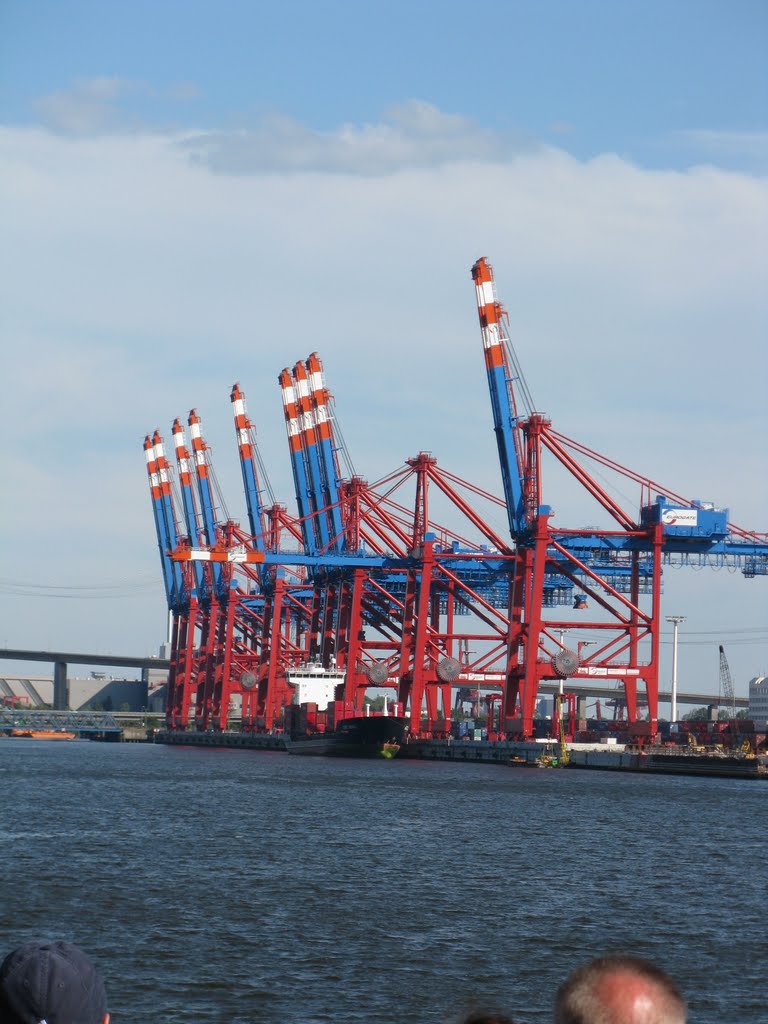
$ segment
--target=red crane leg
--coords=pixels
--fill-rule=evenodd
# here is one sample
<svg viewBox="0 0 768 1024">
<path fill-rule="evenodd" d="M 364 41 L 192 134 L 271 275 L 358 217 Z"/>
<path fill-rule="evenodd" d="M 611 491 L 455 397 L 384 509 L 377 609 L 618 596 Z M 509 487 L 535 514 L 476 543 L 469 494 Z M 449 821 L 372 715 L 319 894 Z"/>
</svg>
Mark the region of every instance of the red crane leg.
<svg viewBox="0 0 768 1024">
<path fill-rule="evenodd" d="M 427 684 L 425 687 L 426 711 L 428 723 L 427 727 L 429 732 L 434 732 L 438 718 L 438 692 L 436 684 Z"/>
<path fill-rule="evenodd" d="M 189 612 L 185 615 L 181 616 L 177 643 L 178 667 L 177 684 L 178 688 L 177 723 L 177 728 L 186 729 L 188 726 L 194 677 L 195 656 L 194 652 L 196 631 L 201 613 L 195 597 L 190 600 Z"/>
<path fill-rule="evenodd" d="M 414 677 L 413 670 L 414 624 L 417 579 L 415 570 L 410 570 L 407 575 L 406 582 L 406 592 L 404 601 L 398 674 L 399 678 L 398 699 L 404 710 L 411 699 L 411 714 L 410 731 L 412 735 L 418 735 L 420 730 L 421 700 L 416 707 L 412 699 L 413 681 Z"/>
<path fill-rule="evenodd" d="M 338 585 L 334 583 L 325 585 L 325 602 L 322 619 L 322 643 L 321 660 L 323 665 L 328 666 L 335 664 L 335 655 L 336 633 Z"/>
<path fill-rule="evenodd" d="M 183 684 L 185 640 L 190 618 L 185 614 L 173 616 L 171 659 L 167 681 L 166 714 L 166 727 L 170 730 L 182 727 L 183 697 Z"/>
<path fill-rule="evenodd" d="M 230 697 L 233 690 L 233 682 L 231 678 L 232 654 L 236 603 L 232 595 L 226 602 L 220 626 L 217 657 L 217 674 L 213 708 L 214 728 L 218 731 L 226 730 L 228 722 Z"/>
<path fill-rule="evenodd" d="M 535 523 L 533 560 L 527 589 L 529 596 L 526 612 L 527 624 L 522 684 L 520 688 L 522 724 L 522 735 L 526 738 L 533 737 L 533 720 L 538 692 L 538 684 L 542 667 L 539 661 L 539 647 L 542 625 L 543 592 L 549 539 L 549 513 L 538 513 Z"/>
<path fill-rule="evenodd" d="M 262 643 L 262 662 L 260 674 L 260 696 L 263 701 L 266 729 L 270 731 L 281 714 L 283 699 L 288 688 L 279 686 L 278 671 L 281 667 L 280 662 L 285 582 L 279 577 L 275 582 L 272 597 L 265 602 L 264 617 L 264 631 Z"/>
<path fill-rule="evenodd" d="M 450 683 L 444 683 L 439 686 L 444 717 L 446 728 L 450 732 L 450 727 L 452 711 L 452 694 L 453 688 Z"/>
<path fill-rule="evenodd" d="M 203 636 L 201 640 L 201 654 L 198 666 L 195 711 L 195 723 L 198 731 L 206 731 L 211 723 L 211 714 L 215 667 L 215 654 L 217 625 L 220 609 L 217 599 L 212 595 L 204 616 Z"/>
<path fill-rule="evenodd" d="M 310 618 L 307 634 L 305 639 L 307 656 L 307 660 L 317 657 L 320 651 L 320 636 L 324 595 L 324 590 L 319 584 L 313 588 L 312 594 Z"/>
<path fill-rule="evenodd" d="M 426 649 L 432 568 L 434 559 L 431 540 L 423 544 L 420 566 L 408 572 L 401 641 L 399 674 L 400 680 L 398 699 L 404 708 L 410 698 L 410 731 L 417 736 L 421 728 L 421 715 L 426 683 Z"/>
<path fill-rule="evenodd" d="M 364 638 L 364 627 L 362 615 L 362 598 L 366 575 L 365 570 L 358 568 L 354 570 L 351 584 L 345 588 L 346 594 L 347 625 L 344 640 L 345 647 L 342 660 L 338 663 L 347 670 L 343 696 L 344 701 L 354 701 L 357 710 L 361 712 L 365 696 L 365 688 L 358 685 L 360 654 Z"/>
<path fill-rule="evenodd" d="M 652 617 L 651 626 L 651 655 L 648 664 L 642 673 L 646 686 L 649 723 L 652 737 L 658 732 L 658 691 L 659 669 L 659 648 L 661 625 L 661 588 L 662 566 L 663 530 L 661 523 L 654 526 L 653 547 Z"/>
<path fill-rule="evenodd" d="M 633 723 L 638 720 L 637 707 L 637 679 L 634 677 L 627 677 L 623 680 L 626 705 L 627 709 L 627 718 L 629 723 Z"/>
<path fill-rule="evenodd" d="M 511 578 L 508 605 L 508 625 L 506 662 L 507 668 L 501 710 L 501 731 L 514 731 L 515 726 L 514 721 L 520 688 L 520 657 L 523 644 L 522 624 L 525 604 L 526 587 L 532 564 L 532 553 L 528 548 L 517 553 Z"/>
</svg>

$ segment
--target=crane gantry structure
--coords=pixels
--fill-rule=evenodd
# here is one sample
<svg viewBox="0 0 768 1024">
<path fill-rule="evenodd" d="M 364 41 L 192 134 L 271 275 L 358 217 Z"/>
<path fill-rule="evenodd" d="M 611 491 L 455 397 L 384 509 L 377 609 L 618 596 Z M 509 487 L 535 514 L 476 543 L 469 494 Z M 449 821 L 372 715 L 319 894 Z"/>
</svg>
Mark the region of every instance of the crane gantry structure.
<svg viewBox="0 0 768 1024">
<path fill-rule="evenodd" d="M 166 596 L 174 624 L 166 722 L 171 729 L 226 730 L 232 701 L 239 696 L 244 730 L 269 730 L 278 727 L 291 696 L 290 671 L 311 662 L 344 673 L 336 696 L 360 710 L 368 687 L 392 687 L 408 712 L 413 735 L 442 735 L 449 725 L 455 686 L 497 691 L 501 734 L 530 738 L 541 681 L 600 677 L 624 687 L 630 732 L 637 738 L 654 736 L 657 727 L 662 573 L 664 564 L 738 566 L 746 576 L 768 575 L 768 536 L 729 524 L 727 510 L 684 498 L 553 430 L 551 419 L 536 411 L 510 339 L 507 314 L 497 298 L 491 264 L 482 258 L 472 268 L 503 490 L 503 500 L 443 469 L 431 454 L 423 451 L 373 485 L 353 473 L 342 479 L 339 455 L 351 466 L 337 429 L 332 399 L 316 352 L 279 375 L 298 515 L 274 500 L 239 383 L 232 386 L 231 399 L 248 519 L 246 531 L 214 502 L 212 461 L 197 412 L 190 412 L 191 454 L 179 419 L 172 426 L 183 512 L 179 515 L 160 431 L 143 441 Z M 545 497 L 544 460 L 554 458 L 613 522 L 609 529 L 558 527 Z M 598 482 L 594 467 L 617 474 L 638 487 L 638 507 L 628 511 Z M 588 650 L 567 648 L 563 637 L 573 625 L 573 608 L 591 616 L 578 624 L 602 638 Z M 506 510 L 508 536 L 491 525 L 487 509 Z M 448 522 L 438 523 L 432 513 L 437 498 Z M 648 718 L 640 721 L 640 705 L 647 705 Z"/>
</svg>

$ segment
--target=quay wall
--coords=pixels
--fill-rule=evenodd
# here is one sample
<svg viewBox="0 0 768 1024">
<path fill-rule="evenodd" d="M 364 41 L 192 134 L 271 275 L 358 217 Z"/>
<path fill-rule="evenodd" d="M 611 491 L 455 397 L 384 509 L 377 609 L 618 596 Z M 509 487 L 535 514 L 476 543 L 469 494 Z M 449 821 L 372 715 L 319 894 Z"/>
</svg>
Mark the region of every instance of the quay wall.
<svg viewBox="0 0 768 1024">
<path fill-rule="evenodd" d="M 187 732 L 158 730 L 152 738 L 154 742 L 168 745 L 181 746 L 194 746 L 248 748 L 252 749 L 285 751 L 287 749 L 284 734 L 258 734 L 231 732 Z"/>
<path fill-rule="evenodd" d="M 704 757 L 696 764 L 697 758 L 683 757 L 687 764 L 675 763 L 674 757 L 652 757 L 642 751 L 592 744 L 568 744 L 569 768 L 664 774 L 692 774 L 768 780 L 768 757 L 763 756 L 744 761 L 726 757 L 720 760 Z M 555 742 L 488 741 L 412 740 L 401 746 L 398 758 L 520 766 L 534 766 L 543 753 L 557 756 L 560 747 Z M 173 732 L 162 730 L 153 733 L 154 742 L 177 746 L 204 746 L 286 751 L 285 737 L 280 734 L 215 733 Z"/>
</svg>

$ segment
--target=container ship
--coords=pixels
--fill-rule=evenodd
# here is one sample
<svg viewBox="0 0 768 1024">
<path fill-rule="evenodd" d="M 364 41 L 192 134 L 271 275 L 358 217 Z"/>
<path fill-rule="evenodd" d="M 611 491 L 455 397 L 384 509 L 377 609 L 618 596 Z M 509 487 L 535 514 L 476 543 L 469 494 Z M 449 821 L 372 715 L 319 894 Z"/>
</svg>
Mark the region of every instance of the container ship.
<svg viewBox="0 0 768 1024">
<path fill-rule="evenodd" d="M 286 749 L 293 754 L 315 756 L 375 757 L 392 758 L 396 756 L 405 737 L 407 721 L 399 704 L 388 704 L 385 696 L 383 709 L 379 712 L 360 713 L 353 703 L 335 699 L 336 694 L 343 685 L 346 672 L 327 668 L 315 663 L 311 663 L 289 670 L 285 676 L 294 690 L 292 703 L 285 708 Z"/>
</svg>

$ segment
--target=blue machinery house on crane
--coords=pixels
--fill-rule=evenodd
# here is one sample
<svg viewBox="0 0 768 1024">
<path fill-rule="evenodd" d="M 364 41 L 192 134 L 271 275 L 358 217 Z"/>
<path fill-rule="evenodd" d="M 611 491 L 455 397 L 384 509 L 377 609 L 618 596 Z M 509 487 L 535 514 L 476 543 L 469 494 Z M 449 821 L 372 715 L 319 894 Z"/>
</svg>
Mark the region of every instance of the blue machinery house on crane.
<svg viewBox="0 0 768 1024">
<path fill-rule="evenodd" d="M 197 412 L 190 413 L 191 456 L 179 420 L 173 423 L 181 511 L 159 431 L 144 442 L 164 583 L 173 626 L 167 719 L 169 729 L 226 730 L 231 699 L 241 699 L 243 730 L 269 731 L 278 726 L 293 694 L 290 672 L 312 663 L 338 674 L 337 699 L 360 711 L 368 687 L 389 687 L 409 715 L 412 735 L 443 736 L 450 718 L 453 688 L 470 685 L 498 691 L 499 735 L 530 737 L 540 682 L 569 678 L 610 679 L 623 686 L 631 735 L 641 740 L 657 733 L 662 572 L 665 565 L 738 567 L 746 577 L 768 575 L 768 535 L 729 524 L 727 510 L 680 495 L 561 434 L 535 408 L 509 337 L 507 316 L 497 298 L 491 264 L 480 258 L 472 268 L 504 495 L 502 500 L 442 468 L 424 451 L 373 485 L 354 473 L 338 430 L 334 405 L 316 352 L 279 375 L 295 490 L 296 516 L 273 497 L 238 383 L 231 396 L 248 516 L 248 530 L 223 516 L 215 501 L 213 467 Z M 609 529 L 571 529 L 554 526 L 552 508 L 544 501 L 543 462 L 553 457 L 608 516 Z M 579 624 L 601 638 L 587 649 L 568 650 L 563 637 L 574 621 L 556 610 L 567 606 L 591 617 Z M 639 490 L 637 509 L 627 511 L 596 478 L 596 470 L 631 480 Z M 429 497 L 436 492 L 450 505 L 450 526 L 434 521 Z M 508 535 L 499 534 L 484 512 L 489 507 L 506 509 Z M 640 697 L 647 703 L 648 718 L 640 720 Z"/>
</svg>

